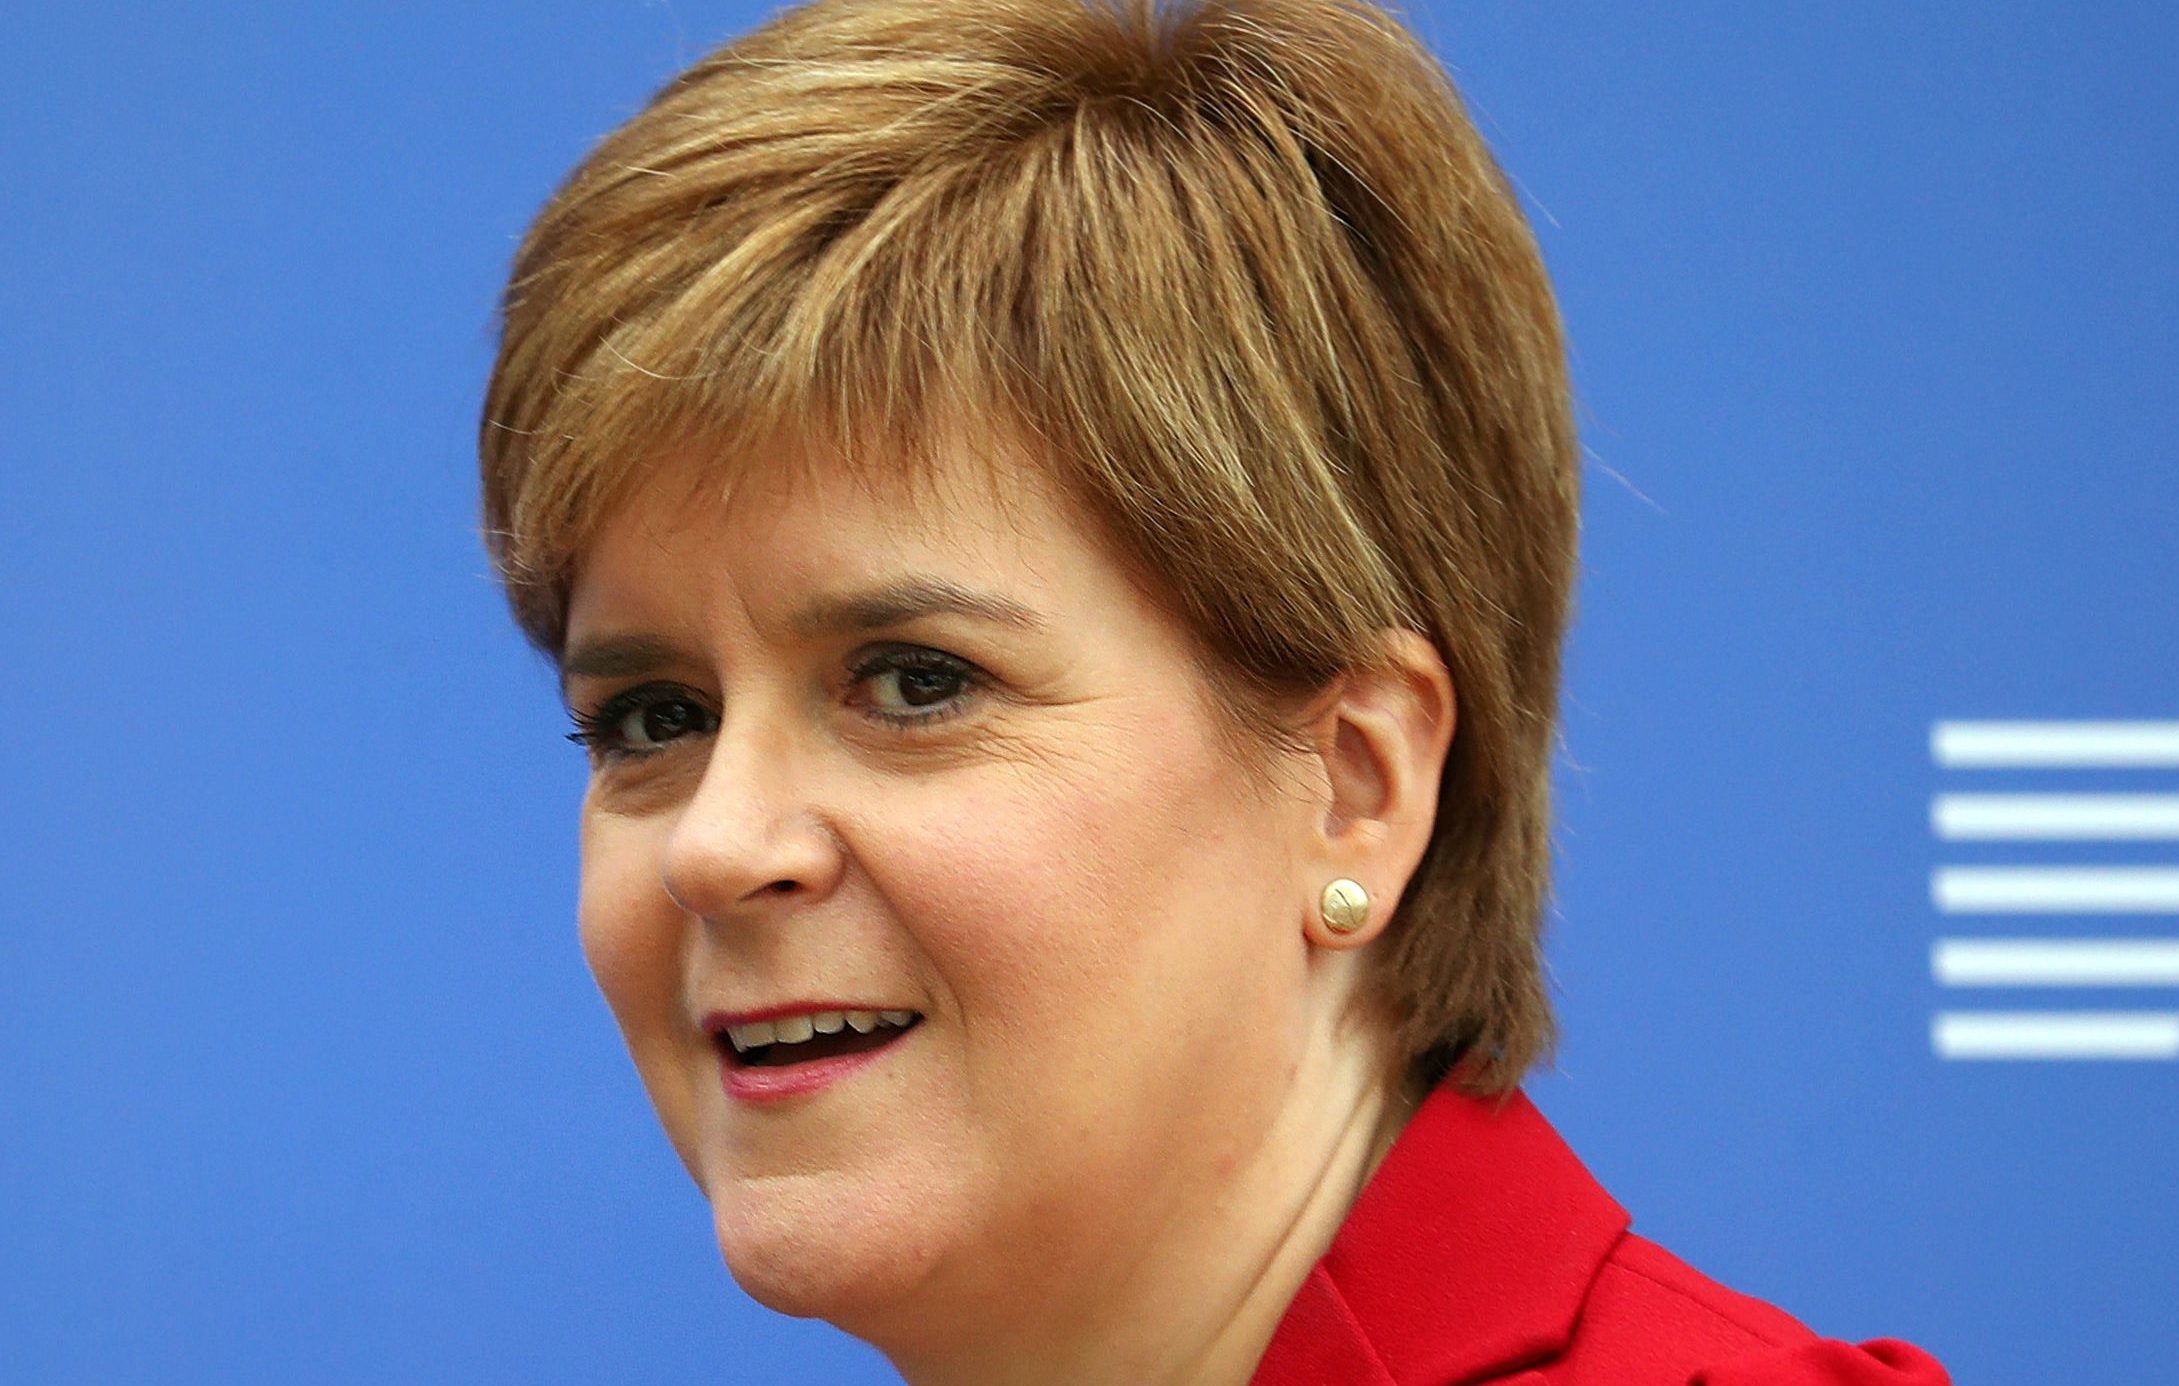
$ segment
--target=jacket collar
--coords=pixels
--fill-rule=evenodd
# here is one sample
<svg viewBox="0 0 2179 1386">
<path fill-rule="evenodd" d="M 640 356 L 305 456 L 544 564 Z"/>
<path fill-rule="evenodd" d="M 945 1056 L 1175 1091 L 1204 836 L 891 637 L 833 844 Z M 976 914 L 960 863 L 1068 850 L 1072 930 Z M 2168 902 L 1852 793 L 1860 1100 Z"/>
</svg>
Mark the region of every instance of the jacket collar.
<svg viewBox="0 0 2179 1386">
<path fill-rule="evenodd" d="M 1565 1348 L 1593 1279 L 1628 1227 L 1630 1217 L 1593 1178 L 1525 1094 L 1517 1090 L 1503 1099 L 1473 1098 L 1441 1084 L 1410 1119 L 1281 1322 L 1253 1379 L 1253 1386 L 1316 1386 L 1329 1381 L 1401 1386 L 1472 1381 L 1555 1355 Z"/>
</svg>

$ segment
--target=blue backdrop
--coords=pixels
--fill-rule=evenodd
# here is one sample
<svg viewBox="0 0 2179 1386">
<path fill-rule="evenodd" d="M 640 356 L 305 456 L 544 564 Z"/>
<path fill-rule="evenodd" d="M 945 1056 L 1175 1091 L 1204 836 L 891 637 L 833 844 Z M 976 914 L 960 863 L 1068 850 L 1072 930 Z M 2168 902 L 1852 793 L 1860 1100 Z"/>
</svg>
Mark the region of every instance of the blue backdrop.
<svg viewBox="0 0 2179 1386">
<path fill-rule="evenodd" d="M 1980 1386 L 2159 1386 L 2179 1378 L 2179 540 L 2172 432 L 2179 359 L 2179 10 L 2153 3 L 1531 5 L 1475 0 L 1420 7 L 1417 24 L 1454 68 L 1536 220 L 1570 323 L 1589 456 L 1584 575 L 1566 711 L 1561 882 L 1550 947 L 1567 1040 L 1531 1091 L 1650 1237 L 1836 1336 L 1910 1336 Z M 82 4 L 21 7 L 0 53 L 0 711 L 12 736 L 0 785 L 0 1380 L 40 1383 L 890 1380 L 868 1349 L 740 1299 L 582 966 L 573 935 L 574 811 L 581 777 L 546 675 L 506 622 L 474 535 L 472 438 L 494 294 L 520 229 L 564 169 L 683 62 L 754 21 L 752 4 L 598 0 L 498 6 Z"/>
</svg>

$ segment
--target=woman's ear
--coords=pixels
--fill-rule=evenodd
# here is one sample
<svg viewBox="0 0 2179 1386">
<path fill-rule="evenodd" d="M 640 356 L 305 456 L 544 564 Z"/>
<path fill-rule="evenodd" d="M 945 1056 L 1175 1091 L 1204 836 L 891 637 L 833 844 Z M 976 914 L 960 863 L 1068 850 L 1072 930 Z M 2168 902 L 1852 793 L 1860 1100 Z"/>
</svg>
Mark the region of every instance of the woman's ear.
<svg viewBox="0 0 2179 1386">
<path fill-rule="evenodd" d="M 1383 634 L 1385 658 L 1379 667 L 1347 673 L 1310 713 L 1309 732 L 1329 791 L 1308 857 L 1320 873 L 1307 905 L 1307 933 L 1312 944 L 1341 949 L 1354 948 L 1380 935 L 1428 845 L 1435 822 L 1439 789 L 1456 722 L 1456 696 L 1446 662 L 1428 638 L 1411 630 L 1387 628 Z M 1318 892 L 1340 878 L 1360 885 L 1368 900 L 1358 925 L 1335 908 L 1329 920 Z"/>
</svg>

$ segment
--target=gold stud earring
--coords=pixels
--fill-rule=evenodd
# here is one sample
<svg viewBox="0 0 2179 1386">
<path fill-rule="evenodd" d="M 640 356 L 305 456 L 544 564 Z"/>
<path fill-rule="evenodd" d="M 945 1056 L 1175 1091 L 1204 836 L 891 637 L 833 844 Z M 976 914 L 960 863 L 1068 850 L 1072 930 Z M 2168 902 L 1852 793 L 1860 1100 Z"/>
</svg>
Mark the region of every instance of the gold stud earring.
<svg viewBox="0 0 2179 1386">
<path fill-rule="evenodd" d="M 1369 917 L 1369 896 L 1360 884 L 1350 879 L 1339 878 L 1325 886 L 1320 903 L 1321 914 L 1327 927 L 1336 934 L 1350 934 L 1362 928 Z"/>
</svg>

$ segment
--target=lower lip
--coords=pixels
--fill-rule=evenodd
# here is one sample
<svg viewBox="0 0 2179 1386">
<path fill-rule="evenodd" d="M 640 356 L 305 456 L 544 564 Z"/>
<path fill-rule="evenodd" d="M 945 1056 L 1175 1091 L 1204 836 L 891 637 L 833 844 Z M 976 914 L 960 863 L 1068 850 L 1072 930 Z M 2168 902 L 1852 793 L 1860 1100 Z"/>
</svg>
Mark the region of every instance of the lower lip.
<svg viewBox="0 0 2179 1386">
<path fill-rule="evenodd" d="M 878 1049 L 776 1067 L 741 1065 L 721 1055 L 722 1086 L 727 1096 L 738 1101 L 763 1104 L 819 1091 L 895 1052 L 920 1027 L 920 1023 Z"/>
</svg>

